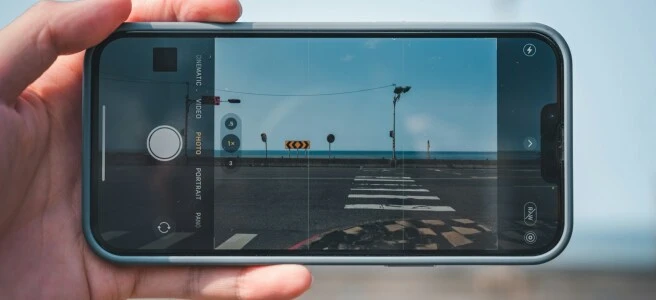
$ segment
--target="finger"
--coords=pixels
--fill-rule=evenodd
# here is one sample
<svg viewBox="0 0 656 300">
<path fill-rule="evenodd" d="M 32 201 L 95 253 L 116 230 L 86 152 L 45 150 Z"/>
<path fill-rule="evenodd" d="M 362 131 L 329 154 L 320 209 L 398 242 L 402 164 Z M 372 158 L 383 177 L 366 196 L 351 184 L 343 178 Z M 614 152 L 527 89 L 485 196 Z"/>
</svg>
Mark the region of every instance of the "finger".
<svg viewBox="0 0 656 300">
<path fill-rule="evenodd" d="M 4 46 L 0 54 L 0 101 L 13 106 L 18 96 L 27 86 L 35 80 L 54 62 L 58 55 L 79 52 L 100 42 L 124 21 L 129 15 L 131 9 L 130 0 L 85 0 L 73 2 L 65 2 L 43 1 L 39 2 L 8 26 L 0 31 L 0 45 Z"/>
<path fill-rule="evenodd" d="M 133 3 L 133 9 L 132 13 L 128 19 L 129 22 L 179 21 L 234 22 L 240 17 L 242 8 L 238 0 L 135 0 Z"/>
<path fill-rule="evenodd" d="M 227 22 L 234 22 L 241 16 L 242 8 L 238 0 L 134 0 L 132 4 L 132 12 L 128 19 L 131 22 L 179 21 Z M 80 82 L 84 53 L 78 53 L 78 54 L 60 58 L 59 64 L 67 66 L 66 70 L 76 70 L 75 73 L 71 73 L 66 76 L 61 76 L 60 69 L 48 75 L 46 85 L 59 90 L 63 87 L 79 88 L 79 86 L 66 84 L 72 82 Z"/>
<path fill-rule="evenodd" d="M 140 269 L 137 276 L 131 297 L 143 298 L 166 297 L 192 299 L 237 299 L 241 300 L 254 299 L 291 299 L 299 296 L 309 288 L 312 278 L 309 272 L 305 267 L 296 265 L 279 265 L 275 266 L 238 268 L 221 268 L 199 267 L 177 268 L 152 268 Z"/>
</svg>

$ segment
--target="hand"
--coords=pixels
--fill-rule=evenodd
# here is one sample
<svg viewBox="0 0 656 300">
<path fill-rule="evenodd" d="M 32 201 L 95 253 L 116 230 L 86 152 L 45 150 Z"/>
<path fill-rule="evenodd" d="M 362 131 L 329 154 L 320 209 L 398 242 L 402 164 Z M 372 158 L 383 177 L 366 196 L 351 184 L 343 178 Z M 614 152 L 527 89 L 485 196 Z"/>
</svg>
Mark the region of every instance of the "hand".
<svg viewBox="0 0 656 300">
<path fill-rule="evenodd" d="M 307 269 L 301 266 L 280 266 L 236 268 L 186 267 L 130 267 L 114 265 L 100 259 L 89 250 L 83 235 L 81 225 L 81 93 L 83 50 L 100 42 L 124 21 L 204 21 L 233 22 L 240 16 L 241 8 L 237 0 L 133 0 L 83 0 L 74 2 L 41 1 L 0 32 L 0 296 L 9 299 L 78 299 L 82 298 L 121 299 L 133 297 L 215 298 L 222 299 L 284 299 L 296 297 L 309 288 L 311 277 Z"/>
</svg>

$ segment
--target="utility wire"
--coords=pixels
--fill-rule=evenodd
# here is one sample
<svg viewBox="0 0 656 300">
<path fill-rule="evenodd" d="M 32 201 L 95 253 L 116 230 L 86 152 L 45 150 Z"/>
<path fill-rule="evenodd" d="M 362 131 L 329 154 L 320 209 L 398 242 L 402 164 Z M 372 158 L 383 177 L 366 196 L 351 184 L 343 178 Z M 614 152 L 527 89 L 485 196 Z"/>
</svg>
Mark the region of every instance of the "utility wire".
<svg viewBox="0 0 656 300">
<path fill-rule="evenodd" d="M 396 86 L 396 83 L 387 85 L 369 88 L 347 91 L 326 93 L 304 94 L 283 94 L 267 93 L 263 93 L 240 91 L 235 91 L 224 89 L 215 89 L 215 92 L 224 92 L 240 94 L 251 95 L 263 96 L 282 97 L 302 97 L 325 96 L 341 95 L 348 94 L 364 92 L 382 89 Z M 100 79 L 107 80 L 126 82 L 144 83 L 163 84 L 187 84 L 190 82 L 180 81 L 167 81 L 148 79 L 140 78 L 120 77 L 116 77 L 109 75 L 103 75 Z"/>
<path fill-rule="evenodd" d="M 143 79 L 125 77 L 123 78 L 113 77 L 105 75 L 99 78 L 102 80 L 107 80 L 125 82 L 143 83 L 164 84 L 185 84 L 185 85 L 189 82 L 175 81 L 163 81 L 159 80 Z"/>
<path fill-rule="evenodd" d="M 261 93 L 238 91 L 226 90 L 218 89 L 214 91 L 226 92 L 233 93 L 251 95 L 263 96 L 284 97 L 292 97 L 297 96 L 301 97 L 324 96 L 340 95 L 347 94 L 363 92 L 377 90 L 395 86 L 395 84 L 390 84 L 388 85 L 363 89 L 349 91 L 337 92 L 326 93 L 306 94 L 277 94 Z"/>
</svg>

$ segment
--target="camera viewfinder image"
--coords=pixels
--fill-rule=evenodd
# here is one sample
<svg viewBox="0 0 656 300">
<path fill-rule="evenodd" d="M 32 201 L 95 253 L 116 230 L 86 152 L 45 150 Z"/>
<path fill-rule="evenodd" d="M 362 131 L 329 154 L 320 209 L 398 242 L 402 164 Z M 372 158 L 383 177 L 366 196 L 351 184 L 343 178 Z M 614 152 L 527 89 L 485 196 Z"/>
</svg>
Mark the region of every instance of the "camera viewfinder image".
<svg viewBox="0 0 656 300">
<path fill-rule="evenodd" d="M 545 246 L 556 232 L 556 184 L 544 178 L 557 178 L 557 170 L 541 169 L 541 158 L 557 156 L 553 150 L 541 156 L 542 141 L 551 142 L 553 134 L 541 133 L 541 123 L 555 112 L 550 98 L 526 102 L 516 90 L 504 90 L 498 76 L 514 76 L 545 54 L 525 55 L 526 41 L 503 42 L 495 38 L 224 38 L 122 38 L 105 47 L 100 62 L 97 165 L 99 210 L 113 213 L 98 215 L 98 231 L 109 248 L 122 249 L 182 251 L 202 250 L 215 255 L 241 253 L 342 253 L 365 250 L 369 253 L 425 253 L 457 251 L 491 251 Z M 499 61 L 507 56 L 511 67 L 500 70 Z M 526 201 L 533 202 L 526 220 L 522 221 Z M 538 41 L 531 41 L 531 47 L 544 47 Z"/>
</svg>

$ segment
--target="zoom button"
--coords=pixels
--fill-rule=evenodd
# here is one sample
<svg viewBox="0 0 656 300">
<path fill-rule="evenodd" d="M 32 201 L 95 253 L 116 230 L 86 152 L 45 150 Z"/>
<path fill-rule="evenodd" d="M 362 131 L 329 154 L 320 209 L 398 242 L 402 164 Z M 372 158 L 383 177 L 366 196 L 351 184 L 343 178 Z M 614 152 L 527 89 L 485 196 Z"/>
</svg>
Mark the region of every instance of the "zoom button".
<svg viewBox="0 0 656 300">
<path fill-rule="evenodd" d="M 222 147 L 225 151 L 229 153 L 233 153 L 237 151 L 240 147 L 240 140 L 236 135 L 232 134 L 227 134 L 222 140 Z"/>
</svg>

